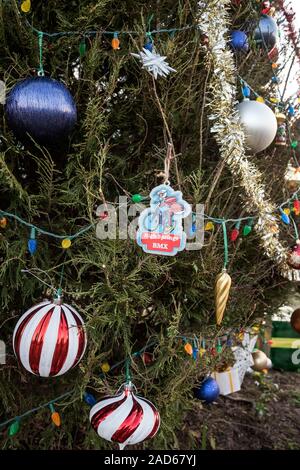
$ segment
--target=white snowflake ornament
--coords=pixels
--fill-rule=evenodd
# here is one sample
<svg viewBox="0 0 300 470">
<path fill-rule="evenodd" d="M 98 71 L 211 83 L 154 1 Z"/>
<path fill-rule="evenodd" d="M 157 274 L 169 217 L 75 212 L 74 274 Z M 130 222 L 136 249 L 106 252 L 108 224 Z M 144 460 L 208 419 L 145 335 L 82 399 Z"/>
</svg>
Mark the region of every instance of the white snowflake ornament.
<svg viewBox="0 0 300 470">
<path fill-rule="evenodd" d="M 156 53 L 154 48 L 152 52 L 144 48 L 143 50 L 136 54 L 131 52 L 131 55 L 139 59 L 142 63 L 142 68 L 146 69 L 150 73 L 154 76 L 155 80 L 159 76 L 165 77 L 171 72 L 176 72 L 176 70 L 169 66 L 167 62 L 165 61 L 166 57 Z"/>
</svg>

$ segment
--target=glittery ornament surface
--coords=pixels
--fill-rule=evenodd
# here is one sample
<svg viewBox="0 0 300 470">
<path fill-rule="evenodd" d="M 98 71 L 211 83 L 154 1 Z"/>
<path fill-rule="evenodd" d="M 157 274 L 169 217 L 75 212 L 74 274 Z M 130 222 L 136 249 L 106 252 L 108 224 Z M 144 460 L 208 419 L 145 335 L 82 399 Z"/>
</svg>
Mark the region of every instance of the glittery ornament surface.
<svg viewBox="0 0 300 470">
<path fill-rule="evenodd" d="M 5 107 L 6 118 L 9 126 L 19 140 L 24 141 L 30 141 L 30 137 L 40 144 L 54 146 L 60 143 L 64 144 L 75 124 L 77 119 L 76 105 L 69 91 L 64 84 L 52 79 L 45 77 L 38 77 L 34 78 L 29 78 L 18 83 L 13 87 L 8 96 Z"/>
<path fill-rule="evenodd" d="M 295 244 L 295 245 L 291 247 L 288 253 L 288 257 L 287 262 L 288 264 L 291 268 L 299 270 L 300 268 L 300 244 Z"/>
</svg>

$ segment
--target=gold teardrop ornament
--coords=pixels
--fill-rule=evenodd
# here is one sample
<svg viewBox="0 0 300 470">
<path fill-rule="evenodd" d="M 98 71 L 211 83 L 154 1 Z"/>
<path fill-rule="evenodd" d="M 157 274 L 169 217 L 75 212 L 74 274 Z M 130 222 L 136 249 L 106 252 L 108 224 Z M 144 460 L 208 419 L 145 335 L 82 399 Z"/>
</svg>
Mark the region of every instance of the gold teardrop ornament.
<svg viewBox="0 0 300 470">
<path fill-rule="evenodd" d="M 216 318 L 216 322 L 218 326 L 221 324 L 228 299 L 232 280 L 229 274 L 225 270 L 216 277 L 215 291 L 215 300 Z"/>
</svg>

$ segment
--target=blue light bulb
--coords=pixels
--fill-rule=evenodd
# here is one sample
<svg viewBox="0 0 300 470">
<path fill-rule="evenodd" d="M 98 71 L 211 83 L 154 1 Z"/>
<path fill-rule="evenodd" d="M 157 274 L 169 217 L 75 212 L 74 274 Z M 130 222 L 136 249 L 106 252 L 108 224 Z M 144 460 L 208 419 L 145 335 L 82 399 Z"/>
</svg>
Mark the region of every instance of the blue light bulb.
<svg viewBox="0 0 300 470">
<path fill-rule="evenodd" d="M 28 249 L 31 255 L 32 255 L 36 252 L 37 248 L 37 240 L 35 239 L 29 239 L 28 242 Z"/>
<path fill-rule="evenodd" d="M 93 406 L 95 405 L 97 401 L 96 401 L 95 397 L 91 394 L 87 392 L 85 392 L 84 395 L 84 399 L 88 405 Z"/>
<path fill-rule="evenodd" d="M 242 91 L 244 98 L 250 98 L 251 92 L 251 91 L 249 87 L 250 86 L 244 85 L 242 89 Z"/>
</svg>

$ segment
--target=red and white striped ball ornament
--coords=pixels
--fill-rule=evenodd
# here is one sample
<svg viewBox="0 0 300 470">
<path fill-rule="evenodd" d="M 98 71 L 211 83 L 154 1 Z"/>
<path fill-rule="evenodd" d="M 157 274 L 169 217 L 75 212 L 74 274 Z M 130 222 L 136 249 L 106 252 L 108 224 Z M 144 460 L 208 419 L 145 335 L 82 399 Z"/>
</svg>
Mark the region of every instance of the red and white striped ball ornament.
<svg viewBox="0 0 300 470">
<path fill-rule="evenodd" d="M 144 398 L 136 395 L 133 391 L 133 384 L 124 384 L 122 392 L 113 396 L 106 396 L 93 406 L 90 412 L 90 421 L 93 428 L 99 436 L 109 441 L 118 443 L 121 451 L 127 445 L 131 445 L 136 444 L 154 437 L 158 430 L 160 425 L 160 416 L 158 411 L 152 403 Z"/>
<path fill-rule="evenodd" d="M 44 301 L 33 307 L 24 313 L 19 320 L 15 328 L 13 336 L 13 347 L 16 356 L 26 370 L 38 376 L 45 377 L 58 376 L 63 374 L 75 366 L 81 359 L 85 352 L 87 341 L 84 323 L 81 317 L 75 309 L 67 304 L 62 303 L 59 297 L 52 301 Z"/>
</svg>

